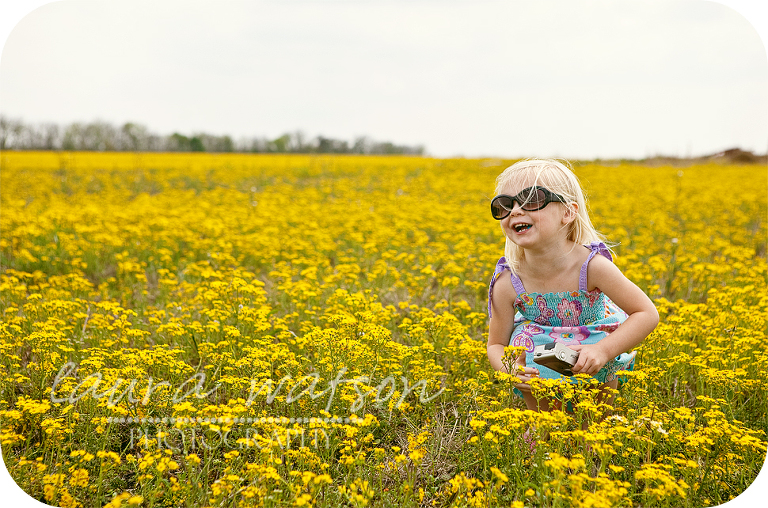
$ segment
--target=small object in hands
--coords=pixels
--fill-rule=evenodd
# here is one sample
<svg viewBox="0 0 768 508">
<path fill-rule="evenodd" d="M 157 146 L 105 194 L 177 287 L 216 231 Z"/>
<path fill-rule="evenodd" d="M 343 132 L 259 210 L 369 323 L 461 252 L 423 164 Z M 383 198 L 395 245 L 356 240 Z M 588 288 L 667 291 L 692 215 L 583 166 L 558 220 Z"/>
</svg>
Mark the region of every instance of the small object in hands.
<svg viewBox="0 0 768 508">
<path fill-rule="evenodd" d="M 537 346 L 534 351 L 534 362 L 538 364 L 549 368 L 563 375 L 570 376 L 574 375 L 572 368 L 577 362 L 580 353 L 560 343 L 552 342 L 547 344 Z"/>
</svg>

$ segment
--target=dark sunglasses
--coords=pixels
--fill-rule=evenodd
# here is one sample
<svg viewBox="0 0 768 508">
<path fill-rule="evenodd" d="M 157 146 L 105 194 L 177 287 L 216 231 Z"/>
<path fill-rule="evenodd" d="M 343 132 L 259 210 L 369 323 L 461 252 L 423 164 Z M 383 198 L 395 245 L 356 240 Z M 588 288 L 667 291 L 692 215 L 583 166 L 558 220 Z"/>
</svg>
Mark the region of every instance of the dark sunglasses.
<svg viewBox="0 0 768 508">
<path fill-rule="evenodd" d="M 499 195 L 494 198 L 491 203 L 491 212 L 494 219 L 501 220 L 507 217 L 511 212 L 514 207 L 516 201 L 522 210 L 529 211 L 534 211 L 542 209 L 552 202 L 558 202 L 567 203 L 563 197 L 548 190 L 546 188 L 534 186 L 523 190 L 515 196 L 503 195 Z"/>
</svg>

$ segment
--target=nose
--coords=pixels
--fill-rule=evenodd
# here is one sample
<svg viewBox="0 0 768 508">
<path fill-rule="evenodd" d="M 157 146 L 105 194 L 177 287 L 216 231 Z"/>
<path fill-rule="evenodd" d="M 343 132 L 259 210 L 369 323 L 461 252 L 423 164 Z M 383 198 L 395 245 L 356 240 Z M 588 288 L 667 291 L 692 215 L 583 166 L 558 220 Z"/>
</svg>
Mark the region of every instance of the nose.
<svg viewBox="0 0 768 508">
<path fill-rule="evenodd" d="M 509 213 L 502 220 L 503 223 L 505 221 L 508 222 L 515 218 L 522 215 L 522 209 L 518 206 L 513 205 L 513 206 L 512 210 L 509 210 Z"/>
<path fill-rule="evenodd" d="M 522 209 L 520 205 L 516 199 L 512 203 L 512 207 L 510 210 L 510 216 L 514 215 L 518 215 L 522 213 Z"/>
</svg>

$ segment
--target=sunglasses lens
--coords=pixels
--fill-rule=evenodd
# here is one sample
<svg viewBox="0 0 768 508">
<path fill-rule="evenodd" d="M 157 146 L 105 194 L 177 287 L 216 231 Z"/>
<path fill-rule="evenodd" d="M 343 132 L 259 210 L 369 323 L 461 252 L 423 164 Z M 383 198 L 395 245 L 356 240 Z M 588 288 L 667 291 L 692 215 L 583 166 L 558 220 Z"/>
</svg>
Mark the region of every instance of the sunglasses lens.
<svg viewBox="0 0 768 508">
<path fill-rule="evenodd" d="M 498 220 L 502 219 L 507 216 L 510 212 L 512 208 L 512 200 L 506 196 L 498 196 L 492 201 L 491 206 L 492 216 Z"/>
<path fill-rule="evenodd" d="M 547 203 L 546 194 L 542 189 L 534 189 L 533 191 L 528 193 L 523 198 L 527 201 L 521 206 L 524 210 L 531 211 L 540 209 L 544 207 Z"/>
</svg>

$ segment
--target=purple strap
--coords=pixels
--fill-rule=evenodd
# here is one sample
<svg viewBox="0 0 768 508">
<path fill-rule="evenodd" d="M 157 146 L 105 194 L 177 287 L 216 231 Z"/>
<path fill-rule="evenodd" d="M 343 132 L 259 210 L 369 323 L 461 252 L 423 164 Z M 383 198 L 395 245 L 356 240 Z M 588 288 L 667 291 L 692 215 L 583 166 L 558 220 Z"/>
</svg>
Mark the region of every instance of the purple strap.
<svg viewBox="0 0 768 508">
<path fill-rule="evenodd" d="M 509 268 L 506 265 L 506 259 L 502 256 L 497 263 L 489 285 L 488 298 L 488 312 L 489 320 L 492 316 L 491 307 L 491 301 L 492 297 L 493 287 L 498 277 L 504 270 Z"/>
<path fill-rule="evenodd" d="M 526 291 L 521 280 L 517 274 L 511 273 L 511 279 L 513 286 L 515 290 L 518 295 L 525 293 Z"/>
<path fill-rule="evenodd" d="M 586 291 L 588 290 L 587 281 L 587 273 L 588 265 L 592 258 L 598 253 L 613 261 L 613 259 L 606 245 L 602 242 L 593 242 L 587 247 L 592 250 L 587 259 L 581 268 L 579 282 L 579 289 Z"/>
<path fill-rule="evenodd" d="M 505 270 L 509 270 L 505 257 L 502 256 L 497 263 L 494 272 L 490 282 L 488 296 L 488 315 L 490 319 L 492 317 L 491 306 L 493 287 L 501 274 Z M 518 276 L 510 271 L 511 280 L 517 294 L 521 294 L 525 292 L 522 282 Z"/>
</svg>

